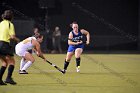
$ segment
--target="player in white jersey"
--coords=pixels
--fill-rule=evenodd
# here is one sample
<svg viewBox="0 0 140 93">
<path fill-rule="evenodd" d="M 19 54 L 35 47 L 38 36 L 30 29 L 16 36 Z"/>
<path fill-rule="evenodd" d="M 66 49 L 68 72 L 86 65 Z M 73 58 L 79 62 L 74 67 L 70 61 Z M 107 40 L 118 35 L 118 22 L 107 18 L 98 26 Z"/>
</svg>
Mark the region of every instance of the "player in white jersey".
<svg viewBox="0 0 140 93">
<path fill-rule="evenodd" d="M 27 74 L 29 73 L 25 71 L 33 64 L 35 60 L 31 53 L 28 52 L 29 49 L 34 49 L 36 52 L 37 56 L 38 56 L 44 59 L 45 60 L 46 60 L 42 53 L 40 48 L 40 44 L 43 40 L 43 36 L 41 35 L 36 35 L 33 37 L 29 37 L 22 41 L 16 45 L 15 50 L 17 55 L 22 57 L 20 65 L 20 70 L 19 74 Z"/>
</svg>

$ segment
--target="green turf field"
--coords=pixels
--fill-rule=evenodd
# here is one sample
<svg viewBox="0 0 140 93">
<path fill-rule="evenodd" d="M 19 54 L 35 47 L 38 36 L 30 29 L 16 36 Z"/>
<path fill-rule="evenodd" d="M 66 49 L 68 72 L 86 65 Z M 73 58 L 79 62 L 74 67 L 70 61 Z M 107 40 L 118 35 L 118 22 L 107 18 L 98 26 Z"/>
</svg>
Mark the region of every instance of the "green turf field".
<svg viewBox="0 0 140 93">
<path fill-rule="evenodd" d="M 16 60 L 16 67 L 13 75 L 14 79 L 18 84 L 14 86 L 13 85 L 1 86 L 0 87 L 0 93 L 140 93 L 140 55 L 128 54 L 83 54 L 81 57 L 82 60 L 81 65 L 81 71 L 80 73 L 76 73 L 75 62 L 74 57 L 72 60 L 70 65 L 69 65 L 67 73 L 64 75 L 62 74 L 53 67 L 48 64 L 41 59 L 35 56 L 36 60 L 36 61 L 28 70 L 29 74 L 27 75 L 22 75 L 18 74 L 20 57 L 15 56 Z M 63 54 L 45 54 L 46 58 L 61 68 L 63 68 L 64 58 L 65 60 L 65 55 Z M 5 77 L 7 73 L 7 71 L 4 76 L 5 79 Z"/>
</svg>

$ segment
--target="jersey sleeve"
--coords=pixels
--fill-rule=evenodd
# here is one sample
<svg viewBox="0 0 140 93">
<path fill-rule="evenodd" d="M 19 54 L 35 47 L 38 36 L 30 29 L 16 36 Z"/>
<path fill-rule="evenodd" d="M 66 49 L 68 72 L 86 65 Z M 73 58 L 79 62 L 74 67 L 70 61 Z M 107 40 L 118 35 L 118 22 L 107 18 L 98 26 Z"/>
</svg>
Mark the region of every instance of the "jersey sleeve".
<svg viewBox="0 0 140 93">
<path fill-rule="evenodd" d="M 9 29 L 9 35 L 15 35 L 15 29 L 13 24 L 11 23 L 9 23 L 9 27 L 10 31 Z"/>
</svg>

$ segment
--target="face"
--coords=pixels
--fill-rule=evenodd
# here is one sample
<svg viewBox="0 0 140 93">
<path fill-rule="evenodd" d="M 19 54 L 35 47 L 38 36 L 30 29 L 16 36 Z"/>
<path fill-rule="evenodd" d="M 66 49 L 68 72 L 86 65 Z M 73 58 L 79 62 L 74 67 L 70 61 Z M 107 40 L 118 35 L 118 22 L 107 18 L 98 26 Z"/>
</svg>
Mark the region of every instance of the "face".
<svg viewBox="0 0 140 93">
<path fill-rule="evenodd" d="M 37 41 L 40 43 L 44 42 L 43 41 L 43 35 L 41 38 L 37 38 Z"/>
<path fill-rule="evenodd" d="M 2 15 L 3 19 L 8 19 L 6 20 L 12 21 L 13 17 L 13 12 L 11 10 L 7 10 L 3 12 L 5 13 Z"/>
<path fill-rule="evenodd" d="M 73 24 L 72 27 L 74 32 L 78 32 L 78 24 Z"/>
<path fill-rule="evenodd" d="M 55 27 L 56 32 L 58 29 L 59 31 L 59 27 Z"/>
</svg>

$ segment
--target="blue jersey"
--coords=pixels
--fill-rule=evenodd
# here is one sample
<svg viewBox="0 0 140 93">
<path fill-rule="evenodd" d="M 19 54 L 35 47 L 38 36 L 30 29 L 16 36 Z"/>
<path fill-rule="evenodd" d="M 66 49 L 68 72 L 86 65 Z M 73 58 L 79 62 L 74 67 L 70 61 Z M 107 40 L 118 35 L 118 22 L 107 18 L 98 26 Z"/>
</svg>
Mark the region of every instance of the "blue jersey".
<svg viewBox="0 0 140 93">
<path fill-rule="evenodd" d="M 82 35 L 81 31 L 78 31 L 78 35 L 77 35 L 73 33 L 75 32 L 71 31 L 73 35 L 72 41 L 75 42 L 77 42 L 82 41 L 83 37 L 83 33 Z"/>
<path fill-rule="evenodd" d="M 78 42 L 83 40 L 83 35 L 80 30 L 79 32 L 78 30 L 78 35 L 77 35 L 73 33 L 75 32 L 71 31 L 73 35 L 72 42 Z M 76 50 L 78 48 L 82 48 L 83 49 L 84 48 L 84 44 L 80 44 L 78 45 L 69 45 L 68 50 L 68 52 L 72 52 Z"/>
</svg>

